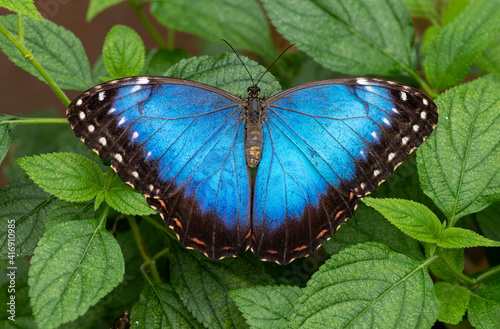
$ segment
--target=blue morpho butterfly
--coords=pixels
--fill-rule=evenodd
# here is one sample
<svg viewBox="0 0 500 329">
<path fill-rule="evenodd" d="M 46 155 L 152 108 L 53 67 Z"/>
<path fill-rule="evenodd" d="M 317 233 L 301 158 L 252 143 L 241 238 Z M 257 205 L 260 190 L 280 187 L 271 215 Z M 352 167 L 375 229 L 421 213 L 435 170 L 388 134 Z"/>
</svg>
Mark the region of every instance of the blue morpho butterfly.
<svg viewBox="0 0 500 329">
<path fill-rule="evenodd" d="M 310 82 L 288 89 L 266 99 L 259 98 L 259 89 L 256 84 L 248 88 L 248 96 L 244 100 L 223 90 L 201 83 L 174 78 L 153 76 L 137 76 L 110 81 L 96 86 L 79 95 L 68 107 L 67 116 L 74 132 L 104 160 L 112 157 L 112 166 L 121 179 L 145 195 L 150 206 L 159 212 L 167 225 L 174 230 L 183 246 L 201 251 L 213 260 L 237 255 L 240 249 L 251 249 L 261 259 L 284 264 L 312 253 L 352 215 L 360 198 L 374 190 L 431 133 L 438 120 L 437 108 L 429 98 L 417 90 L 399 83 L 376 78 L 352 77 Z"/>
</svg>

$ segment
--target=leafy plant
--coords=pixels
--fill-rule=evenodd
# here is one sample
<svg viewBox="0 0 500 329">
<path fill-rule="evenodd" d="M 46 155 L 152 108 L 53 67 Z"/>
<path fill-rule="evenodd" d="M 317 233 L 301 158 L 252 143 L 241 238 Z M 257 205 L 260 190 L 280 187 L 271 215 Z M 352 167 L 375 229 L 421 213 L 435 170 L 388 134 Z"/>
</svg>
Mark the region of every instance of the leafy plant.
<svg viewBox="0 0 500 329">
<path fill-rule="evenodd" d="M 264 94 L 271 95 L 286 87 L 302 82 L 343 75 L 367 75 L 384 76 L 421 87 L 435 100 L 441 114 L 435 131 L 409 159 L 357 209 L 356 213 L 316 254 L 284 266 L 259 261 L 249 252 L 237 258 L 212 261 L 196 252 L 182 248 L 174 235 L 146 203 L 144 197 L 120 180 L 107 163 L 103 163 L 72 135 L 66 120 L 53 117 L 22 118 L 0 115 L 0 160 L 11 152 L 5 172 L 13 181 L 0 190 L 0 245 L 2 264 L 0 302 L 5 306 L 15 296 L 15 321 L 10 312 L 0 318 L 1 327 L 12 328 L 100 327 L 110 327 L 113 320 L 128 310 L 132 328 L 208 327 L 261 328 L 431 328 L 437 321 L 468 326 L 465 316 L 475 328 L 496 328 L 500 326 L 500 260 L 494 247 L 500 247 L 500 78 L 494 75 L 500 73 L 500 5 L 497 1 L 483 0 L 433 2 L 429 0 L 352 0 L 261 0 L 262 9 L 255 0 L 182 0 L 154 1 L 149 8 L 153 17 L 170 29 L 166 40 L 144 15 L 147 2 L 127 0 L 158 45 L 158 49 L 145 49 L 140 36 L 128 26 L 114 26 L 106 37 L 102 56 L 92 68 L 80 41 L 69 31 L 41 17 L 32 0 L 0 1 L 0 5 L 18 14 L 0 17 L 0 47 L 11 61 L 48 84 L 66 106 L 70 103 L 62 89 L 84 90 L 109 79 L 141 74 L 170 76 L 204 82 L 237 94 L 243 94 L 252 81 L 234 54 L 188 58 L 186 51 L 173 48 L 174 30 L 192 33 L 211 45 L 225 38 L 236 48 L 253 52 L 267 66 L 277 55 L 265 15 L 284 38 L 296 44 L 298 51 L 287 52 L 268 75 L 259 84 Z M 464 252 L 476 246 L 484 246 L 488 265 L 476 273 L 464 273 Z M 89 1 L 88 20 L 123 0 Z M 416 46 L 412 16 L 426 19 L 431 23 Z M 265 67 L 243 57 L 250 73 L 257 78 L 265 71 Z M 15 294 L 10 289 L 9 272 L 15 270 Z M 128 318 L 125 313 L 120 320 L 125 326 Z"/>
</svg>

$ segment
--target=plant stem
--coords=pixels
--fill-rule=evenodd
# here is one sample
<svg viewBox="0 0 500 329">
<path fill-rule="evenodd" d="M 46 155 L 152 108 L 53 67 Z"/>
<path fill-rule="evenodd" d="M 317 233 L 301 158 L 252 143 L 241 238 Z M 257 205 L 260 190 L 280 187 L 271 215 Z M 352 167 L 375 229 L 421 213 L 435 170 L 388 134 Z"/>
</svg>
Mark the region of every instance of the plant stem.
<svg viewBox="0 0 500 329">
<path fill-rule="evenodd" d="M 484 281 L 497 274 L 500 273 L 500 265 L 498 265 L 488 270 L 477 277 L 476 280 L 478 283 Z"/>
<path fill-rule="evenodd" d="M 17 14 L 18 32 L 18 36 L 20 44 L 24 47 L 24 30 L 22 16 L 21 14 Z"/>
<path fill-rule="evenodd" d="M 135 217 L 131 216 L 127 216 L 128 221 L 131 227 L 131 230 L 142 257 L 145 263 L 143 264 L 148 266 L 150 271 L 149 271 L 152 277 L 155 282 L 161 282 L 160 276 L 155 264 L 155 260 L 150 257 L 149 256 L 145 248 L 144 242 L 140 233 Z"/>
<path fill-rule="evenodd" d="M 21 53 L 42 76 L 49 86 L 53 89 L 56 94 L 61 100 L 66 107 L 70 104 L 70 101 L 64 93 L 49 75 L 42 67 L 35 58 L 31 52 L 26 49 L 24 45 L 11 35 L 11 33 L 0 24 L 0 33 L 4 35 Z"/>
<path fill-rule="evenodd" d="M 69 123 L 67 119 L 59 118 L 17 118 L 14 120 L 10 120 L 0 121 L 0 124 L 16 124 L 14 125 L 21 124 L 67 124 Z"/>
<path fill-rule="evenodd" d="M 156 42 L 160 48 L 168 48 L 167 44 L 166 43 L 163 39 L 160 34 L 151 23 L 148 19 L 144 13 L 142 9 L 144 6 L 144 4 L 139 2 L 136 0 L 128 0 L 129 3 L 143 25 Z"/>
<path fill-rule="evenodd" d="M 469 286 L 473 286 L 477 284 L 477 283 L 476 279 L 471 278 L 460 271 L 453 266 L 448 260 L 448 259 L 442 256 L 438 253 L 439 257 L 443 262 L 457 278 L 457 279 L 461 281 Z"/>
</svg>

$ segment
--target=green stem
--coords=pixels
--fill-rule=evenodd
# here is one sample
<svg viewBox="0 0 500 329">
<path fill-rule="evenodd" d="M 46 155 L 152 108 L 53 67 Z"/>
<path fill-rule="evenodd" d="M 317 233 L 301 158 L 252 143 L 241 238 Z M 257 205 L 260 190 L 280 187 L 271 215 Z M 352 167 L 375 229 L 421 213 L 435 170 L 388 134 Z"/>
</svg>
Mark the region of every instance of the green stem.
<svg viewBox="0 0 500 329">
<path fill-rule="evenodd" d="M 0 23 L 0 33 L 4 35 L 21 53 L 42 76 L 48 84 L 54 91 L 64 104 L 66 106 L 70 105 L 70 101 L 64 93 L 49 75 L 42 67 L 35 58 L 31 52 L 26 49 L 23 44 L 13 37 L 9 31 L 3 27 Z"/>
<path fill-rule="evenodd" d="M 99 221 L 98 229 L 99 228 L 102 226 L 105 225 L 106 221 L 110 208 L 110 206 L 108 205 L 106 205 Z"/>
<path fill-rule="evenodd" d="M 144 261 L 144 265 L 149 268 L 149 272 L 155 282 L 161 282 L 160 276 L 155 264 L 155 260 L 150 257 L 147 252 L 145 248 L 144 242 L 140 233 L 135 217 L 131 216 L 127 216 L 128 221 L 131 227 L 131 230 L 142 257 Z"/>
<path fill-rule="evenodd" d="M 18 36 L 20 44 L 24 47 L 24 30 L 22 16 L 21 14 L 17 14 L 18 32 Z"/>
<path fill-rule="evenodd" d="M 129 3 L 143 25 L 149 33 L 153 38 L 160 48 L 166 48 L 168 47 L 166 43 L 163 39 L 160 34 L 151 23 L 148 19 L 144 13 L 142 9 L 144 6 L 144 4 L 139 2 L 136 0 L 128 0 Z"/>
<path fill-rule="evenodd" d="M 0 124 L 53 124 L 68 124 L 68 120 L 67 119 L 57 118 L 17 118 L 13 120 L 10 120 L 0 121 Z"/>
<path fill-rule="evenodd" d="M 478 283 L 486 280 L 499 273 L 500 273 L 500 265 L 498 265 L 488 270 L 477 277 L 476 280 Z"/>
<path fill-rule="evenodd" d="M 455 276 L 459 280 L 469 286 L 473 286 L 477 284 L 477 283 L 476 279 L 471 278 L 463 273 L 452 265 L 448 260 L 448 259 L 442 256 L 438 253 L 439 257 L 443 262 Z"/>
</svg>

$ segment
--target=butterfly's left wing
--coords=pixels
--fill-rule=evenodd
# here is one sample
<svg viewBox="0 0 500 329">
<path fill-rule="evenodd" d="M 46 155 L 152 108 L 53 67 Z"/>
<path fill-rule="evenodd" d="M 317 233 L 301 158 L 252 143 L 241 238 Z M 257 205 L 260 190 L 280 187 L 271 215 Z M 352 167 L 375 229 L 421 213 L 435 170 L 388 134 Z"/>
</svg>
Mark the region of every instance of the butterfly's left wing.
<svg viewBox="0 0 500 329">
<path fill-rule="evenodd" d="M 107 82 L 85 92 L 74 100 L 68 108 L 67 115 L 75 134 L 83 140 L 88 147 L 96 151 L 103 161 L 111 157 L 112 166 L 123 181 L 127 182 L 146 196 L 149 204 L 161 214 L 166 224 L 174 230 L 183 246 L 198 250 L 215 259 L 237 255 L 240 247 L 245 249 L 249 246 L 250 228 L 250 186 L 244 154 L 244 125 L 241 99 L 219 89 L 203 84 L 185 80 L 162 77 L 149 77 L 145 76 L 120 79 Z"/>
<path fill-rule="evenodd" d="M 258 169 L 255 186 L 252 220 L 252 249 L 261 258 L 282 263 L 310 254 L 344 222 L 353 212 L 359 199 L 372 191 L 391 174 L 394 170 L 432 131 L 437 122 L 437 108 L 431 100 L 417 90 L 401 84 L 380 79 L 360 78 L 345 78 L 312 82 L 283 91 L 267 100 L 263 129 L 264 138 L 263 153 Z"/>
</svg>

